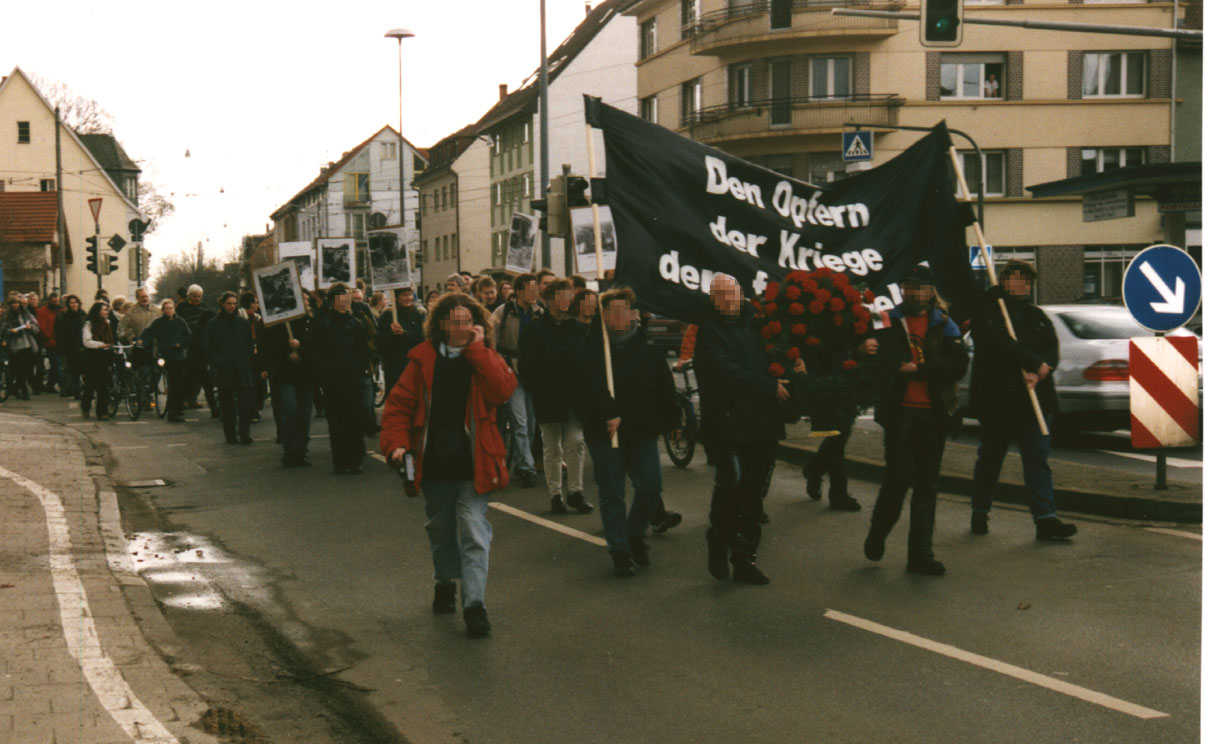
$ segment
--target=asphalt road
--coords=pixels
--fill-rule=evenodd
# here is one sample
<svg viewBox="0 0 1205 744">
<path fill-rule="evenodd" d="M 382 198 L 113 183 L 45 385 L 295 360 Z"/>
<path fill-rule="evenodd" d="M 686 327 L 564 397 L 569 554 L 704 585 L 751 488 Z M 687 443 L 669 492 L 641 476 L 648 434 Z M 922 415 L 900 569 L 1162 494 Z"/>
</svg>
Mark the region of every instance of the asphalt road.
<svg viewBox="0 0 1205 744">
<path fill-rule="evenodd" d="M 431 572 L 420 499 L 405 499 L 397 476 L 375 461 L 355 479 L 330 475 L 326 439 L 314 439 L 314 469 L 281 471 L 270 420 L 255 426 L 253 447 L 226 446 L 217 423 L 190 413 L 195 421 L 174 427 L 158 421 L 82 425 L 110 449 L 116 481 L 164 478 L 165 487 L 126 489 L 123 504 L 140 515 L 133 545 L 148 545 L 168 531 L 169 545 L 204 546 L 185 589 L 166 580 L 154 587 L 185 643 L 193 645 L 201 666 L 239 646 L 241 638 L 200 637 L 228 613 L 254 611 L 290 649 L 341 683 L 370 691 L 353 693 L 366 711 L 410 741 L 533 742 L 721 742 L 744 741 L 909 742 L 1183 742 L 1200 738 L 1201 530 L 1156 532 L 1140 525 L 1079 520 L 1080 534 L 1071 544 L 1037 544 L 1028 513 L 1004 508 L 993 511 L 990 537 L 970 536 L 966 501 L 942 498 L 934 546 L 950 573 L 939 579 L 905 574 L 906 522 L 891 535 L 884 561 L 873 565 L 860 554 L 869 513 L 836 513 L 806 499 L 798 470 L 780 468 L 766 504 L 770 516 L 758 562 L 773 580 L 766 588 L 713 581 L 706 572 L 704 538 L 711 473 L 698 461 L 685 471 L 666 466 L 666 503 L 685 515 L 682 526 L 651 540 L 653 565 L 628 581 L 611 578 L 606 551 L 589 541 L 602 533 L 597 515 L 551 517 L 543 488 L 506 490 L 495 499 L 509 507 L 582 532 L 572 536 L 497 509 L 490 511 L 495 534 L 487 599 L 495 634 L 486 641 L 469 641 L 459 617 L 430 614 Z M 289 741 L 286 722 L 261 713 L 258 720 L 269 741 Z M 42 399 L 41 415 L 80 425 L 77 412 Z M 876 486 L 854 482 L 851 490 L 869 507 Z"/>
</svg>

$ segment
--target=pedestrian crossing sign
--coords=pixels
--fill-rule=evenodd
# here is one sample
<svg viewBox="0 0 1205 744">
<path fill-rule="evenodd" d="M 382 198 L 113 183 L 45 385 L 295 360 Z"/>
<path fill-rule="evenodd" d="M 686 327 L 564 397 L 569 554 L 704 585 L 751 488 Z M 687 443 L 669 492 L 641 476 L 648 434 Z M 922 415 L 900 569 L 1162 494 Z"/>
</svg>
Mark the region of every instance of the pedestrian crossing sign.
<svg viewBox="0 0 1205 744">
<path fill-rule="evenodd" d="M 869 131 L 858 130 L 850 132 L 843 132 L 842 146 L 843 162 L 857 162 L 870 161 L 873 156 L 873 133 Z"/>
</svg>

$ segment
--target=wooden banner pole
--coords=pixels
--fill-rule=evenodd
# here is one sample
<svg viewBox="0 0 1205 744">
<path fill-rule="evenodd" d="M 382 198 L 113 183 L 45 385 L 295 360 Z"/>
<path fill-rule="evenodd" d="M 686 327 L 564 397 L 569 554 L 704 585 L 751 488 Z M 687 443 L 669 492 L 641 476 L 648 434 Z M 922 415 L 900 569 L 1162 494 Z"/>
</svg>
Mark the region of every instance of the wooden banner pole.
<svg viewBox="0 0 1205 744">
<path fill-rule="evenodd" d="M 604 278 L 604 273 L 600 213 L 598 205 L 592 201 L 593 231 L 596 266 L 596 279 L 601 282 Z M 598 310 L 603 345 L 605 372 L 609 394 L 614 398 L 615 392 L 608 330 L 605 321 L 601 316 L 602 310 L 601 303 Z M 589 176 L 592 184 L 596 174 L 596 166 L 593 133 L 593 127 L 587 123 L 586 128 Z M 612 448 L 618 448 L 618 435 L 616 431 L 611 437 Z"/>
<path fill-rule="evenodd" d="M 986 240 L 978 221 L 975 220 L 973 226 L 981 258 L 987 270 L 989 281 L 992 286 L 999 286 L 993 262 L 987 254 Z M 949 153 L 958 184 L 965 200 L 970 201 L 970 193 L 961 165 L 961 160 L 955 147 L 951 145 Z M 1049 436 L 1049 432 L 1035 388 L 1025 385 L 1035 414 L 1040 432 L 1044 436 Z M 1001 296 L 997 301 L 1010 337 L 1015 341 L 1017 337 L 1004 300 Z M 1021 372 L 1023 385 L 1025 372 L 1022 368 Z"/>
</svg>

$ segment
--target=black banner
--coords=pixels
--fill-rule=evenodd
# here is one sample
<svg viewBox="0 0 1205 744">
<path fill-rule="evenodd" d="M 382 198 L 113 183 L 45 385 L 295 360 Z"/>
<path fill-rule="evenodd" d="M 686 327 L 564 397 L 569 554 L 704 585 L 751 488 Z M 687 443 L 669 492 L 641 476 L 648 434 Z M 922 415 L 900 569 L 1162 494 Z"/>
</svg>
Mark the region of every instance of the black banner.
<svg viewBox="0 0 1205 744">
<path fill-rule="evenodd" d="M 879 295 L 874 310 L 887 310 L 902 300 L 896 281 L 910 265 L 928 260 L 948 301 L 967 310 L 977 297 L 964 238 L 969 210 L 955 200 L 948 172 L 950 139 L 944 122 L 904 152 L 884 164 L 820 188 L 788 178 L 586 97 L 586 120 L 605 134 L 607 201 L 611 205 L 619 246 L 615 282 L 634 288 L 641 306 L 653 312 L 688 321 L 698 320 L 706 307 L 706 289 L 715 273 L 731 274 L 753 295 L 761 294 L 766 284 L 798 269 L 809 270 L 825 267 L 846 273 L 855 285 L 864 285 Z"/>
</svg>

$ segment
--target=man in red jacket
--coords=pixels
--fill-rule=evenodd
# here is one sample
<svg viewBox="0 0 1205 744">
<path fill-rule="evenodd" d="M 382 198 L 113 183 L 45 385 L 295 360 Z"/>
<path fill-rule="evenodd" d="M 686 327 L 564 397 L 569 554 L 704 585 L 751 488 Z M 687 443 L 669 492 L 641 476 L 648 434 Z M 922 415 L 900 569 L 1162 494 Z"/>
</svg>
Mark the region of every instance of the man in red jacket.
<svg viewBox="0 0 1205 744">
<path fill-rule="evenodd" d="M 47 298 L 45 304 L 36 308 L 36 316 L 39 327 L 38 344 L 46 351 L 49 367 L 46 380 L 42 384 L 40 367 L 35 369 L 34 388 L 37 393 L 41 388 L 48 392 L 54 391 L 56 385 L 61 386 L 60 375 L 60 361 L 55 338 L 55 320 L 62 309 L 58 293 L 51 293 Z"/>
<path fill-rule="evenodd" d="M 485 637 L 490 631 L 484 600 L 492 528 L 486 518 L 489 493 L 506 487 L 509 477 L 505 464 L 505 447 L 496 424 L 496 409 L 514 393 L 518 381 L 503 358 L 491 348 L 493 330 L 486 309 L 468 294 L 452 293 L 442 296 L 428 315 L 425 327 L 426 340 L 408 352 L 410 361 L 386 401 L 381 424 L 380 447 L 394 466 L 402 466 L 408 453 L 413 460 L 415 484 L 423 494 L 436 581 L 433 611 L 438 614 L 455 613 L 456 578 L 462 579 L 461 594 L 464 618 L 469 637 Z"/>
</svg>

